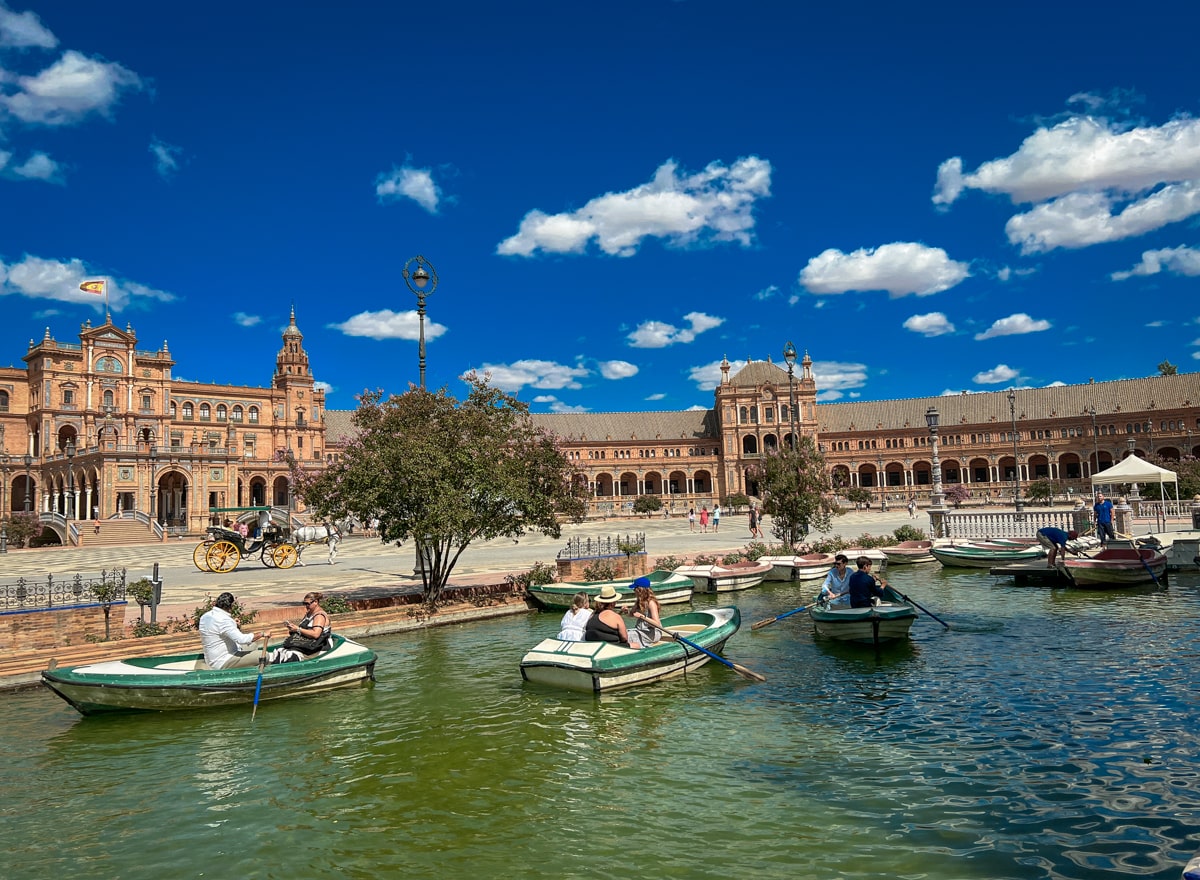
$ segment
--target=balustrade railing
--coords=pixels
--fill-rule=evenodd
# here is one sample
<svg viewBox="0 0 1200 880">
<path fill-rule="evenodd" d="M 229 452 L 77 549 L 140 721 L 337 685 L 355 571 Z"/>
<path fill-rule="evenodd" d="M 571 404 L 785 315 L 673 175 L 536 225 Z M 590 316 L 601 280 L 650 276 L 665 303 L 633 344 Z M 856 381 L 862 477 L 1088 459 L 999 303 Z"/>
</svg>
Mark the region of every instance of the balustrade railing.
<svg viewBox="0 0 1200 880">
<path fill-rule="evenodd" d="M 1026 510 L 1019 512 L 1014 511 L 998 512 L 946 512 L 943 522 L 943 535 L 950 538 L 975 540 L 993 538 L 1033 537 L 1039 529 L 1046 527 L 1056 527 L 1064 530 L 1079 529 L 1086 511 L 1046 510 Z"/>
<path fill-rule="evenodd" d="M 98 576 L 88 577 L 78 573 L 65 578 L 61 576 L 56 580 L 54 574 L 48 574 L 45 580 L 28 580 L 20 577 L 15 583 L 0 584 L 0 611 L 17 611 L 96 603 L 124 601 L 126 596 L 126 569 L 102 570 Z"/>
</svg>

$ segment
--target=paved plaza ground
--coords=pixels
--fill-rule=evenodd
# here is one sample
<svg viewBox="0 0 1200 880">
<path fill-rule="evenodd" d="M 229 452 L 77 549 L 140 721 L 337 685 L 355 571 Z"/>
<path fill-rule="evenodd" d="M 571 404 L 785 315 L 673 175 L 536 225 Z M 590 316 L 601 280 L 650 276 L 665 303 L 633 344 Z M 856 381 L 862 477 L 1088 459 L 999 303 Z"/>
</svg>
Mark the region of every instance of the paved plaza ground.
<svg viewBox="0 0 1200 880">
<path fill-rule="evenodd" d="M 0 583 L 41 579 L 53 573 L 55 580 L 81 574 L 88 578 L 104 570 L 126 568 L 128 581 L 150 576 L 156 562 L 164 585 L 158 620 L 184 615 L 209 596 L 228 589 L 246 606 L 263 609 L 295 605 L 306 590 L 347 591 L 353 594 L 394 594 L 421 587 L 419 579 L 413 576 L 414 554 L 410 544 L 402 547 L 382 544 L 378 539 L 354 535 L 341 543 L 335 565 L 330 565 L 326 548 L 312 545 L 304 553 L 306 565 L 284 570 L 265 567 L 256 556 L 245 558 L 234 571 L 223 574 L 199 571 L 191 560 L 198 538 L 171 539 L 170 543 L 123 547 L 15 549 L 0 557 Z M 560 539 L 532 533 L 519 540 L 499 539 L 469 546 L 451 575 L 451 584 L 495 583 L 510 573 L 526 571 L 537 562 L 552 564 L 570 538 L 605 538 L 645 533 L 649 557 L 686 556 L 738 549 L 751 540 L 745 514 L 723 517 L 719 532 L 689 531 L 687 519 L 637 518 L 605 520 L 566 525 Z M 850 539 L 866 533 L 877 535 L 890 534 L 901 525 L 911 524 L 928 531 L 928 517 L 921 512 L 912 520 L 902 507 L 894 511 L 853 511 L 836 518 L 830 532 L 811 535 L 811 540 L 832 533 Z M 769 517 L 764 527 L 767 542 L 773 542 Z M 129 621 L 139 613 L 136 605 L 126 608 Z"/>
</svg>

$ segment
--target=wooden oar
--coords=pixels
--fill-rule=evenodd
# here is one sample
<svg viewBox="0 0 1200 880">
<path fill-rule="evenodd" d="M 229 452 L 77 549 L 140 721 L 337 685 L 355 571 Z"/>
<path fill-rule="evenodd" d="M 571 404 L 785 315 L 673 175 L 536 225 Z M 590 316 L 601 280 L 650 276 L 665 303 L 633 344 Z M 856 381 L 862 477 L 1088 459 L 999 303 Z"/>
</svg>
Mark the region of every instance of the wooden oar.
<svg viewBox="0 0 1200 880">
<path fill-rule="evenodd" d="M 807 611 L 810 606 L 807 605 L 773 617 L 760 620 L 752 624 L 751 629 L 756 630 L 762 628 L 782 619 Z"/>
<path fill-rule="evenodd" d="M 1134 550 L 1143 566 L 1151 577 L 1156 587 L 1161 587 L 1161 584 L 1141 553 L 1141 548 L 1135 545 Z"/>
<path fill-rule="evenodd" d="M 267 656 L 267 649 L 270 635 L 264 636 L 258 667 L 258 673 L 254 697 L 252 713 L 252 722 L 255 718 L 260 696 Z"/>
<path fill-rule="evenodd" d="M 905 601 L 911 604 L 948 629 L 951 629 L 950 625 L 908 596 L 893 588 L 890 588 L 889 584 L 884 580 L 877 578 L 876 579 L 883 587 L 891 589 Z"/>
<path fill-rule="evenodd" d="M 729 667 L 742 677 L 752 681 L 765 682 L 766 678 L 760 674 L 748 669 L 740 664 L 734 663 L 719 655 L 714 653 L 674 632 L 669 630 L 665 630 L 666 634 L 677 641 L 692 648 Z"/>
</svg>

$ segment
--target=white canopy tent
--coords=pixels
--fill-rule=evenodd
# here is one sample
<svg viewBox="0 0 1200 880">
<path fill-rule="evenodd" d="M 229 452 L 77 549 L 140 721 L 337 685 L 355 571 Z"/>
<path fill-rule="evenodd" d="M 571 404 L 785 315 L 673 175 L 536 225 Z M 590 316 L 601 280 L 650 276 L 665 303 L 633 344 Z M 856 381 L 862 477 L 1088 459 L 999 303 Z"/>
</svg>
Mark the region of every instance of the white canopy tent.
<svg viewBox="0 0 1200 880">
<path fill-rule="evenodd" d="M 1150 463 L 1134 455 L 1129 455 L 1117 464 L 1093 475 L 1091 481 L 1094 490 L 1099 486 L 1140 483 L 1140 484 L 1155 483 L 1159 484 L 1161 497 L 1165 501 L 1168 497 L 1163 485 L 1169 483 L 1175 486 L 1174 500 L 1178 503 L 1178 476 L 1173 472 Z"/>
</svg>

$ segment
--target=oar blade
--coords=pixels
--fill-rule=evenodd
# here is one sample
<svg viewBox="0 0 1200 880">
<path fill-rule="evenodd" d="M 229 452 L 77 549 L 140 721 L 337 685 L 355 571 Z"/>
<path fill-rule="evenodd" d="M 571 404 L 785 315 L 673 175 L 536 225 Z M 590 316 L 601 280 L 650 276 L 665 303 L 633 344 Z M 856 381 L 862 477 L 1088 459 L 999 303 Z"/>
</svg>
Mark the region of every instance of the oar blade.
<svg viewBox="0 0 1200 880">
<path fill-rule="evenodd" d="M 766 677 L 737 663 L 732 663 L 731 668 L 742 677 L 748 680 L 758 682 L 766 682 Z"/>
<path fill-rule="evenodd" d="M 760 620 L 752 624 L 751 629 L 753 630 L 757 630 L 774 623 L 780 618 L 776 617 L 772 617 L 766 619 Z"/>
</svg>

